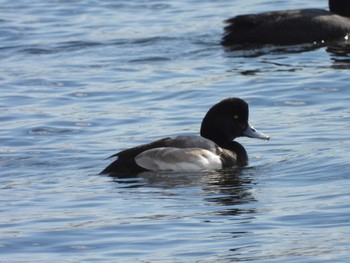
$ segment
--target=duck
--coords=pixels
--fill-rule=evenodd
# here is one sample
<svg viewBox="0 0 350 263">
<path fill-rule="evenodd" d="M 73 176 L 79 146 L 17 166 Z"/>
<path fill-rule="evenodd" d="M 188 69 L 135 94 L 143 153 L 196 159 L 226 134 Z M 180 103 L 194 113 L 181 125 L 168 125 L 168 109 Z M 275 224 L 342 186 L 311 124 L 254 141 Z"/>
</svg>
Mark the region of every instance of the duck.
<svg viewBox="0 0 350 263">
<path fill-rule="evenodd" d="M 223 100 L 211 107 L 202 120 L 200 131 L 200 135 L 182 135 L 164 138 L 118 152 L 109 158 L 117 158 L 103 170 L 100 174 L 133 174 L 148 171 L 190 171 L 213 170 L 236 166 L 244 166 L 248 164 L 248 156 L 244 147 L 233 139 L 243 136 L 268 140 L 269 136 L 258 131 L 248 123 L 249 110 L 247 102 L 240 98 L 232 97 Z"/>
<path fill-rule="evenodd" d="M 224 35 L 221 44 L 225 46 L 253 44 L 291 45 L 304 44 L 322 44 L 328 41 L 340 39 L 344 38 L 347 39 L 350 32 L 350 1 L 346 0 L 329 0 L 329 11 L 321 9 L 301 9 L 274 11 L 254 14 L 239 15 L 224 21 L 228 24 L 224 29 Z"/>
</svg>

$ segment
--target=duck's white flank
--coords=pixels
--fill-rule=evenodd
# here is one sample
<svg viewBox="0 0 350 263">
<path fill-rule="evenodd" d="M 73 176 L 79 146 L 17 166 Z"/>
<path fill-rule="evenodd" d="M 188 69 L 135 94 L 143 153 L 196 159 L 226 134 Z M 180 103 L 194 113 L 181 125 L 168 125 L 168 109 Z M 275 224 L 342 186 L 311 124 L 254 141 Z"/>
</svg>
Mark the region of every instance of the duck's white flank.
<svg viewBox="0 0 350 263">
<path fill-rule="evenodd" d="M 186 171 L 205 170 L 209 170 L 218 169 L 222 167 L 222 163 L 219 156 L 207 150 L 198 148 L 184 148 L 164 147 L 156 148 L 145 151 L 136 156 L 135 160 L 138 165 L 146 169 L 154 171 L 166 170 L 175 171 Z"/>
</svg>

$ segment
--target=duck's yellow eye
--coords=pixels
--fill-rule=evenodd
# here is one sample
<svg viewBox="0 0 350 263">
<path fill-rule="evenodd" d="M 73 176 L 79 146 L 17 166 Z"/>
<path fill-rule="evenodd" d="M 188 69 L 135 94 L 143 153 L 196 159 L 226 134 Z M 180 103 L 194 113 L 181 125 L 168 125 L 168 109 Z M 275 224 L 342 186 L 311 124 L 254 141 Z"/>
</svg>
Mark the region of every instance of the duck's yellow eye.
<svg viewBox="0 0 350 263">
<path fill-rule="evenodd" d="M 239 117 L 238 115 L 234 115 L 233 118 L 237 120 Z"/>
</svg>

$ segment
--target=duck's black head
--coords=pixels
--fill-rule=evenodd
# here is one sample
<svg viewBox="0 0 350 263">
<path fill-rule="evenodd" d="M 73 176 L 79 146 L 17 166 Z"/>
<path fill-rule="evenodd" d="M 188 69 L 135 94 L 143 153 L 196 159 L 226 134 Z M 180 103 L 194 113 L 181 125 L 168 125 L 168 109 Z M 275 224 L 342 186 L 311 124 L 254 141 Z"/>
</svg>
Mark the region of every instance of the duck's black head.
<svg viewBox="0 0 350 263">
<path fill-rule="evenodd" d="M 331 12 L 342 16 L 350 17 L 350 1 L 348 0 L 329 0 L 329 8 Z"/>
<path fill-rule="evenodd" d="M 227 98 L 218 103 L 211 108 L 207 113 L 203 119 L 200 132 L 201 136 L 213 141 L 219 145 L 223 146 L 228 144 L 237 137 L 244 136 L 263 139 L 269 140 L 269 136 L 256 131 L 255 129 L 248 124 L 249 111 L 248 104 L 243 100 L 239 98 Z"/>
</svg>

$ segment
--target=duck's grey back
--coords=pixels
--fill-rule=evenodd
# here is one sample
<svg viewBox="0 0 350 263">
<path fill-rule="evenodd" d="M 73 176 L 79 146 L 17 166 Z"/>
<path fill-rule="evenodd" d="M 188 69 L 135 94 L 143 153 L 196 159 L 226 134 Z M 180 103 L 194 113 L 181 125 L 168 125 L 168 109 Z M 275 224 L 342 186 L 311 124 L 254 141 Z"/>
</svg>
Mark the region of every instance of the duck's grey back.
<svg viewBox="0 0 350 263">
<path fill-rule="evenodd" d="M 164 140 L 164 147 L 186 148 L 198 148 L 205 149 L 210 151 L 215 152 L 218 146 L 213 142 L 212 141 L 200 136 L 178 136 L 174 137 L 169 137 L 161 140 Z"/>
</svg>

